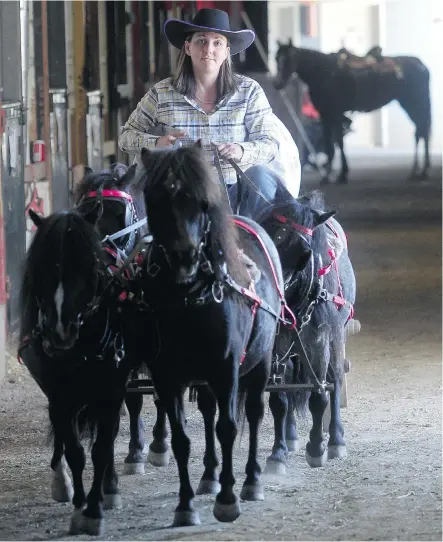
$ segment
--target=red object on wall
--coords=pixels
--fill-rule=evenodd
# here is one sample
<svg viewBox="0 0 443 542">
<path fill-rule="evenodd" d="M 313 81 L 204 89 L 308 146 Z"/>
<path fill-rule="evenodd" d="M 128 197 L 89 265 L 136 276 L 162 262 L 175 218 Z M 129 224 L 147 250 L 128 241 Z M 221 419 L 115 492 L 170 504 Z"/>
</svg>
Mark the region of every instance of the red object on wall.
<svg viewBox="0 0 443 542">
<path fill-rule="evenodd" d="M 45 162 L 45 142 L 42 140 L 37 140 L 33 142 L 33 148 L 32 159 L 33 163 Z"/>
</svg>

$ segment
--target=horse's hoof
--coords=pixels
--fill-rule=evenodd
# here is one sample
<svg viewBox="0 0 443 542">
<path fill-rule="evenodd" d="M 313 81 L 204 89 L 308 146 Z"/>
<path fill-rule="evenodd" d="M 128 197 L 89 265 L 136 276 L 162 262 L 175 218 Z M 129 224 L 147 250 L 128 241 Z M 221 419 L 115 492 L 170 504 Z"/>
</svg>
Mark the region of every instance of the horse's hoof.
<svg viewBox="0 0 443 542">
<path fill-rule="evenodd" d="M 240 495 L 240 498 L 245 501 L 264 501 L 264 491 L 262 485 L 258 484 L 259 485 L 243 485 Z"/>
<path fill-rule="evenodd" d="M 173 527 L 190 526 L 199 525 L 200 523 L 198 512 L 194 511 L 190 511 L 176 510 L 174 516 Z"/>
<path fill-rule="evenodd" d="M 75 508 L 73 512 L 72 513 L 70 523 L 69 534 L 71 534 L 76 535 L 81 533 L 82 527 L 83 516 L 82 515 L 82 508 Z"/>
<path fill-rule="evenodd" d="M 123 474 L 130 475 L 140 474 L 144 474 L 145 470 L 144 463 L 124 463 L 123 470 Z"/>
<path fill-rule="evenodd" d="M 223 504 L 216 500 L 214 506 L 213 512 L 214 516 L 218 521 L 223 522 L 232 522 L 236 520 L 240 516 L 241 512 L 240 504 L 238 498 L 234 503 L 228 504 Z"/>
<path fill-rule="evenodd" d="M 104 527 L 105 523 L 103 518 L 90 518 L 83 515 L 81 525 L 81 529 L 82 533 L 88 534 L 94 536 L 100 536 L 104 534 Z"/>
<path fill-rule="evenodd" d="M 337 183 L 340 184 L 348 184 L 348 177 L 346 176 L 339 176 L 337 180 Z"/>
<path fill-rule="evenodd" d="M 299 440 L 286 440 L 287 448 L 288 448 L 288 452 L 295 452 L 299 451 Z"/>
<path fill-rule="evenodd" d="M 216 495 L 220 492 L 221 486 L 219 482 L 218 481 L 210 480 L 206 480 L 202 479 L 200 482 L 196 492 L 197 495 Z"/>
<path fill-rule="evenodd" d="M 320 186 L 330 185 L 330 181 L 329 177 L 323 177 L 320 182 Z"/>
<path fill-rule="evenodd" d="M 54 477 L 51 483 L 51 493 L 52 499 L 58 502 L 71 502 L 74 494 L 73 487 L 69 477 L 65 472 L 65 476 L 61 477 L 61 476 Z"/>
<path fill-rule="evenodd" d="M 170 458 L 170 454 L 169 451 L 162 453 L 153 452 L 150 448 L 147 457 L 147 461 L 152 465 L 156 467 L 163 467 L 168 466 Z"/>
<path fill-rule="evenodd" d="M 305 454 L 306 460 L 309 466 L 313 468 L 324 467 L 327 463 L 328 455 L 328 451 L 326 448 L 324 452 L 321 456 L 315 457 L 310 456 L 306 450 Z"/>
<path fill-rule="evenodd" d="M 350 319 L 347 324 L 346 323 L 345 330 L 346 338 L 350 336 L 354 335 L 360 332 L 361 330 L 361 324 L 358 320 L 354 319 Z"/>
<path fill-rule="evenodd" d="M 122 507 L 122 500 L 121 496 L 118 492 L 117 494 L 104 494 L 104 499 L 103 503 L 104 509 L 121 509 Z"/>
<path fill-rule="evenodd" d="M 337 458 L 340 459 L 347 457 L 347 450 L 346 445 L 329 445 L 328 448 L 328 458 L 329 460 Z"/>
<path fill-rule="evenodd" d="M 286 473 L 286 467 L 284 463 L 280 461 L 273 460 L 268 458 L 266 461 L 266 464 L 263 473 L 266 475 L 285 475 Z"/>
</svg>

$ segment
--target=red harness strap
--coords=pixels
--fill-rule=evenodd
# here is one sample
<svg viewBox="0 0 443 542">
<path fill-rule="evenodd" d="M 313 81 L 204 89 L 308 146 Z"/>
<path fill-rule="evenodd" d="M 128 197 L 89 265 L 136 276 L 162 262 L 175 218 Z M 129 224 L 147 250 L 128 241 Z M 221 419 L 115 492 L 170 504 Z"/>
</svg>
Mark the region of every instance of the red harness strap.
<svg viewBox="0 0 443 542">
<path fill-rule="evenodd" d="M 274 280 L 281 302 L 282 307 L 281 310 L 281 316 L 284 321 L 286 312 L 292 321 L 290 325 L 291 329 L 296 329 L 296 320 L 295 316 L 291 310 L 287 305 L 283 294 L 280 288 L 276 271 L 270 255 L 263 241 L 257 232 L 252 227 L 238 219 L 234 219 L 235 224 L 254 236 L 259 243 L 265 255 L 271 270 Z M 254 303 L 252 307 L 252 322 L 251 331 L 254 322 L 258 307 L 262 304 L 262 300 L 257 296 L 256 292 L 246 288 L 241 288 L 242 294 L 251 299 Z M 242 356 L 240 363 L 241 365 L 247 354 L 246 350 Z"/>
<path fill-rule="evenodd" d="M 110 189 L 108 190 L 104 190 L 101 192 L 101 196 L 106 197 L 120 198 L 125 199 L 129 201 L 132 201 L 133 199 L 131 195 L 125 192 L 117 190 Z M 87 193 L 86 197 L 89 198 L 96 197 L 97 195 L 97 191 L 92 191 Z"/>
</svg>

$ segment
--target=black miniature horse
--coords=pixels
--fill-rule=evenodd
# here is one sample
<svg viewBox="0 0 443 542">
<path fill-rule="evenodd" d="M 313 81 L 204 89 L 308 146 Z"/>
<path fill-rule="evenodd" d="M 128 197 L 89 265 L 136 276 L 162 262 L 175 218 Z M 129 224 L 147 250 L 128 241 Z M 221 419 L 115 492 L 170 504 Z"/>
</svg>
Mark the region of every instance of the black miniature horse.
<svg viewBox="0 0 443 542">
<path fill-rule="evenodd" d="M 129 186 L 135 172 L 135 165 L 129 167 L 116 163 L 109 169 L 97 173 L 88 167 L 82 181 L 77 185 L 74 200 L 77 210 L 82 214 L 88 214 L 95 206 L 99 205 L 100 211 L 96 225 L 106 253 L 113 261 L 115 271 L 122 264 L 143 236 L 148 233 L 147 228 L 142 222 L 146 215 L 143 193 L 135 190 L 134 186 Z M 132 378 L 136 378 L 142 373 L 146 372 L 146 357 L 148 353 L 145 342 L 147 330 L 155 326 L 150 313 L 139 306 L 133 306 L 133 316 L 129 320 L 138 324 L 123 325 L 126 346 L 125 351 L 130 360 Z M 129 452 L 124 461 L 124 474 L 144 474 L 144 427 L 141 415 L 143 403 L 143 394 L 128 392 L 125 398 L 130 420 L 130 431 Z M 166 412 L 161 403 L 155 398 L 157 417 L 153 430 L 153 440 L 149 446 L 147 459 L 153 466 L 166 466 L 169 462 L 169 451 Z M 153 355 L 155 355 L 156 336 L 153 336 Z M 120 234 L 128 227 L 133 229 L 122 235 Z M 128 317 L 129 308 L 125 310 Z M 135 278 L 130 275 L 129 280 Z"/>
<path fill-rule="evenodd" d="M 257 220 L 275 242 L 280 256 L 285 280 L 285 296 L 289 306 L 296 316 L 301 343 L 294 343 L 294 350 L 298 357 L 298 362 L 287 361 L 287 380 L 297 384 L 310 383 L 317 387 L 315 392 L 270 393 L 270 407 L 273 414 L 275 426 L 275 439 L 272 453 L 267 460 L 266 472 L 283 474 L 288 450 L 296 450 L 298 443 L 294 414 L 294 408 L 303 413 L 308 400 L 313 423 L 306 449 L 306 460 L 311 467 L 325 466 L 327 459 L 346 457 L 346 446 L 343 438 L 344 432 L 340 417 L 340 396 L 344 367 L 344 348 L 346 337 L 346 326 L 352 317 L 356 294 L 356 285 L 354 271 L 349 257 L 345 235 L 341 227 L 332 217 L 336 213 L 325 211 L 321 193 L 315 192 L 308 196 L 294 200 L 282 186 L 276 202 L 263 212 Z M 326 450 L 323 434 L 322 419 L 328 403 L 328 395 L 322 387 L 327 380 L 335 385 L 331 395 L 331 419 L 329 427 L 329 442 Z M 290 348 L 293 337 L 282 328 L 276 343 L 276 353 L 285 352 Z M 303 348 L 307 356 L 303 356 Z"/>
<path fill-rule="evenodd" d="M 294 47 L 290 40 L 289 44 L 279 44 L 276 56 L 278 72 L 273 85 L 279 89 L 284 88 L 293 73 L 297 73 L 300 78 L 308 87 L 311 100 L 321 117 L 328 160 L 326 169 L 327 173 L 322 183 L 329 182 L 334 154 L 334 138 L 338 143 L 341 152 L 342 168 L 337 181 L 347 183 L 349 169 L 344 151 L 342 118 L 344 113 L 348 111 L 370 112 L 378 109 L 396 99 L 406 112 L 416 127 L 416 142 L 423 137 L 427 149 L 431 127 L 431 111 L 428 69 L 420 61 L 402 65 L 404 77 L 399 78 L 395 70 L 380 71 L 337 66 L 337 54 L 325 54 L 318 51 Z M 428 150 L 426 150 L 425 162 L 421 177 L 425 179 L 430 165 Z M 413 172 L 418 168 L 415 160 Z"/>
<path fill-rule="evenodd" d="M 258 431 L 264 412 L 264 392 L 270 373 L 272 352 L 278 319 L 281 311 L 283 283 L 279 258 L 275 246 L 265 231 L 251 220 L 230 217 L 227 199 L 218 181 L 212 177 L 201 147 L 197 146 L 175 150 L 142 150 L 143 165 L 136 185 L 144 190 L 149 227 L 154 239 L 144 265 L 141 280 L 146 302 L 155 312 L 161 346 L 156 360 L 148 361 L 156 390 L 167 411 L 172 433 L 171 445 L 177 462 L 180 480 L 179 503 L 175 512 L 174 525 L 193 525 L 200 522 L 193 505 L 194 494 L 188 472 L 190 441 L 186 434 L 182 394 L 191 381 L 206 381 L 216 399 L 219 409 L 216 433 L 222 448 L 222 470 L 219 478 L 221 489 L 216 498 L 213 515 L 220 521 L 234 521 L 241 513 L 238 499 L 234 492 L 233 447 L 237 432 L 236 419 L 237 393 L 240 387 L 246 394 L 245 409 L 250 431 L 249 454 L 241 497 L 250 500 L 263 499 L 260 483 L 260 467 L 257 461 Z M 204 409 L 205 423 L 215 417 L 215 403 L 213 410 Z M 208 482 L 213 482 L 214 472 Z"/>
<path fill-rule="evenodd" d="M 70 527 L 70 533 L 102 534 L 104 526 L 103 508 L 121 507 L 121 500 L 118 490 L 118 479 L 114 466 L 114 442 L 119 428 L 119 411 L 124 398 L 129 369 L 124 357 L 124 349 L 119 332 L 118 314 L 115 308 L 115 297 L 106 266 L 106 260 L 94 225 L 97 218 L 96 208 L 85 218 L 75 211 L 56 213 L 44 219 L 30 211 L 30 216 L 38 228 L 27 253 L 22 287 L 21 330 L 21 344 L 18 354 L 48 399 L 50 420 L 54 438 L 54 451 L 51 466 L 55 473 L 53 489 L 61 500 L 69 499 L 72 489 L 62 461 L 63 453 L 73 475 L 73 511 Z M 82 476 L 85 463 L 85 454 L 80 440 L 82 429 L 89 429 L 93 443 L 91 456 L 94 468 L 93 484 L 86 499 Z"/>
</svg>

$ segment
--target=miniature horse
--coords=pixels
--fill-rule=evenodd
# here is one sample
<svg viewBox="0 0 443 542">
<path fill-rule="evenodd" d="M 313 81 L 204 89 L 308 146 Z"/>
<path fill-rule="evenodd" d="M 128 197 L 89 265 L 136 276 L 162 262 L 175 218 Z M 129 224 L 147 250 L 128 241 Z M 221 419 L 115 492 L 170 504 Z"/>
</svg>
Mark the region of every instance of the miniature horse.
<svg viewBox="0 0 443 542">
<path fill-rule="evenodd" d="M 270 407 L 275 421 L 275 440 L 272 453 L 267 460 L 267 472 L 283 473 L 288 447 L 293 450 L 297 449 L 298 440 L 293 412 L 295 408 L 302 413 L 308 401 L 313 421 L 309 442 L 306 447 L 306 460 L 311 467 L 325 466 L 327 459 L 345 457 L 346 447 L 343 437 L 344 432 L 340 417 L 340 394 L 344 368 L 344 346 L 346 338 L 346 326 L 352 317 L 356 294 L 355 276 L 348 252 L 345 235 L 341 227 L 332 217 L 336 212 L 325 212 L 321 194 L 317 192 L 305 197 L 294 200 L 284 187 L 280 187 L 275 203 L 265 210 L 257 220 L 276 243 L 280 256 L 285 279 L 285 297 L 297 320 L 301 343 L 294 345 L 299 361 L 294 366 L 293 383 L 313 383 L 318 389 L 312 393 L 301 391 L 294 393 L 270 393 Z M 329 427 L 329 441 L 326 449 L 323 435 L 322 418 L 328 403 L 327 393 L 320 386 L 327 380 L 335 385 L 331 395 L 331 419 Z M 292 362 L 288 362 L 287 376 L 291 379 Z M 300 266 L 300 260 L 306 261 L 308 255 L 310 264 Z M 303 346 L 307 355 L 307 360 L 302 354 Z M 276 342 L 277 349 L 281 337 Z M 302 270 L 294 273 L 297 268 Z"/>
<path fill-rule="evenodd" d="M 220 521 L 234 521 L 241 513 L 239 501 L 234 491 L 233 447 L 237 432 L 236 419 L 237 393 L 240 385 L 246 394 L 245 410 L 250 430 L 249 454 L 241 497 L 248 500 L 263 499 L 260 481 L 260 467 L 257 461 L 258 431 L 264 412 L 264 392 L 270 373 L 272 352 L 278 319 L 281 311 L 283 282 L 279 258 L 274 244 L 264 230 L 251 220 L 230 217 L 228 203 L 219 183 L 212 177 L 201 147 L 197 146 L 174 150 L 141 150 L 142 163 L 136 184 L 144 193 L 149 226 L 154 240 L 147 254 L 140 279 L 147 303 L 155 312 L 161 345 L 157 358 L 148 362 L 155 388 L 167 411 L 172 433 L 171 445 L 177 462 L 180 480 L 179 503 L 175 512 L 174 525 L 194 525 L 200 522 L 193 505 L 194 494 L 188 472 L 190 441 L 186 434 L 182 394 L 191 381 L 206 381 L 218 402 L 219 412 L 216 433 L 221 445 L 223 462 L 220 477 L 221 489 L 216 498 L 213 515 Z M 215 416 L 215 409 L 208 416 Z"/>
<path fill-rule="evenodd" d="M 82 181 L 77 185 L 74 200 L 77 210 L 82 214 L 90 212 L 94 206 L 100 205 L 100 212 L 96 225 L 102 239 L 106 239 L 103 243 L 105 251 L 113 261 L 115 270 L 124 261 L 147 231 L 146 227 L 141 222 L 146 216 L 143 193 L 135 190 L 134 186 L 129 185 L 135 171 L 135 165 L 128 167 L 119 163 L 111 165 L 111 169 L 95 172 L 88 167 Z M 130 433 L 129 452 L 124 461 L 124 474 L 144 474 L 144 429 L 141 413 L 143 402 L 143 394 L 127 392 L 125 399 L 130 419 Z M 140 307 L 134 307 L 131 322 L 136 321 L 141 324 L 125 326 L 126 355 L 131 357 L 131 378 L 137 378 L 140 372 L 146 372 L 146 356 L 145 335 L 148 328 L 154 325 L 149 314 Z M 168 436 L 165 410 L 160 402 L 155 398 L 157 417 L 153 430 L 153 440 L 150 444 L 147 459 L 153 466 L 166 466 L 169 462 L 169 446 L 167 440 Z M 119 234 L 127 227 L 134 227 L 132 231 L 123 235 Z M 142 317 L 143 323 L 139 322 Z"/>
<path fill-rule="evenodd" d="M 119 428 L 119 411 L 124 398 L 129 367 L 124 357 L 124 349 L 119 332 L 119 318 L 115 306 L 116 295 L 110 282 L 104 255 L 99 238 L 93 225 L 97 218 L 96 207 L 85 218 L 75 211 L 56 213 L 44 219 L 30 211 L 30 217 L 38 228 L 27 253 L 22 286 L 21 311 L 21 336 L 19 356 L 47 397 L 49 404 L 49 415 L 54 437 L 54 454 L 50 465 L 55 472 L 61 497 L 69 498 L 72 489 L 62 461 L 63 453 L 72 472 L 74 489 L 72 502 L 74 506 L 70 527 L 70 533 L 102 534 L 104 526 L 103 508 L 121 507 L 121 500 L 118 490 L 118 479 L 114 466 L 114 442 Z M 85 461 L 85 454 L 79 439 L 79 432 L 89 427 L 93 443 L 91 456 L 94 468 L 94 476 L 91 489 L 86 499 L 82 477 Z"/>
</svg>

